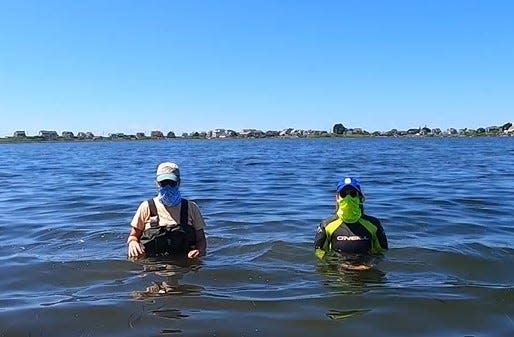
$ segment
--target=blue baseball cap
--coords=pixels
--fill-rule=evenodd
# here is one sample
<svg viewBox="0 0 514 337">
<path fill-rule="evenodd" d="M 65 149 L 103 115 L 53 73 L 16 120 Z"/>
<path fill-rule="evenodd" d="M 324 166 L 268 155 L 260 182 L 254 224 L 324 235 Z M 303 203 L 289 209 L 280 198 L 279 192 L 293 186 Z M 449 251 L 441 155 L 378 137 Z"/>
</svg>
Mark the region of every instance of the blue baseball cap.
<svg viewBox="0 0 514 337">
<path fill-rule="evenodd" d="M 346 177 L 344 178 L 343 178 L 338 182 L 336 191 L 339 193 L 346 187 L 351 187 L 358 191 L 363 197 L 364 195 L 361 189 L 361 187 L 359 181 L 355 178 L 350 177 Z"/>
</svg>

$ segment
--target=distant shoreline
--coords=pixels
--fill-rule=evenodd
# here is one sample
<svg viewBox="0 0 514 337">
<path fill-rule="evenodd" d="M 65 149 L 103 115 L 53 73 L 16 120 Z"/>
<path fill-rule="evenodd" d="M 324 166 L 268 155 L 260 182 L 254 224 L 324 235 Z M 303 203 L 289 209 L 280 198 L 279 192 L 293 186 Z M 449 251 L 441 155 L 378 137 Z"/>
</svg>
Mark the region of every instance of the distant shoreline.
<svg viewBox="0 0 514 337">
<path fill-rule="evenodd" d="M 196 140 L 240 140 L 245 139 L 249 140 L 260 139 L 356 139 L 379 138 L 411 139 L 416 138 L 476 138 L 509 137 L 514 136 L 514 133 L 496 134 L 498 133 L 484 133 L 482 134 L 455 134 L 433 135 L 407 135 L 401 136 L 397 135 L 393 136 L 371 135 L 344 135 L 330 134 L 322 136 L 306 136 L 302 137 L 298 136 L 257 137 L 220 137 L 216 138 L 194 137 L 182 137 L 166 138 L 168 137 L 156 138 L 149 137 L 141 138 L 126 138 L 96 137 L 92 139 L 84 139 L 59 137 L 54 139 L 43 138 L 38 136 L 21 138 L 11 137 L 0 138 L 0 144 L 12 144 L 35 143 L 71 143 L 75 142 L 80 143 L 108 142 L 161 141 L 173 141 Z"/>
<path fill-rule="evenodd" d="M 240 132 L 228 129 L 216 129 L 206 132 L 199 132 L 195 131 L 177 136 L 172 130 L 165 135 L 162 131 L 152 131 L 148 137 L 144 132 L 139 132 L 134 135 L 129 135 L 122 133 L 112 133 L 107 136 L 96 136 L 91 132 L 78 132 L 77 135 L 69 131 L 63 131 L 60 137 L 56 131 L 41 130 L 38 136 L 28 136 L 25 131 L 15 131 L 13 136 L 0 138 L 0 143 L 54 142 L 71 142 L 78 141 L 82 142 L 109 141 L 132 141 L 186 139 L 265 139 L 326 138 L 376 138 L 391 137 L 395 138 L 430 137 L 485 137 L 514 136 L 514 125 L 509 121 L 501 126 L 492 126 L 484 128 L 470 129 L 458 129 L 450 128 L 444 132 L 438 128 L 431 129 L 427 127 L 404 130 L 393 129 L 388 131 L 376 131 L 372 132 L 359 128 L 348 128 L 339 123 L 334 125 L 332 131 L 306 130 L 289 128 L 279 131 L 270 130 L 265 132 L 257 129 L 244 129 Z"/>
</svg>

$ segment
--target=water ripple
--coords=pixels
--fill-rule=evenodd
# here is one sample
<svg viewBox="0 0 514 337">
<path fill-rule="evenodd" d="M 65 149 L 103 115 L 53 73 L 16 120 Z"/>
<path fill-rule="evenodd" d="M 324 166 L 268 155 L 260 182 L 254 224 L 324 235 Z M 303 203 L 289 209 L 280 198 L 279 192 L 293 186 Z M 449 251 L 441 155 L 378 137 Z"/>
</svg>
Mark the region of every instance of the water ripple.
<svg viewBox="0 0 514 337">
<path fill-rule="evenodd" d="M 512 336 L 514 304 L 514 258 L 512 213 L 514 213 L 513 138 L 389 139 L 338 139 L 169 141 L 18 144 L 0 146 L 0 274 L 0 336 L 137 336 L 146 335 L 226 336 L 371 335 L 390 336 Z M 207 222 L 209 253 L 201 262 L 149 260 L 127 262 L 125 242 L 131 219 L 140 202 L 155 195 L 154 172 L 159 161 L 175 161 L 181 166 L 183 194 L 198 203 Z M 312 255 L 312 240 L 316 225 L 334 211 L 335 185 L 344 174 L 359 177 L 366 197 L 366 211 L 380 218 L 388 235 L 391 249 L 383 258 L 375 260 L 373 269 L 364 272 L 346 271 L 336 258 L 321 262 Z"/>
</svg>

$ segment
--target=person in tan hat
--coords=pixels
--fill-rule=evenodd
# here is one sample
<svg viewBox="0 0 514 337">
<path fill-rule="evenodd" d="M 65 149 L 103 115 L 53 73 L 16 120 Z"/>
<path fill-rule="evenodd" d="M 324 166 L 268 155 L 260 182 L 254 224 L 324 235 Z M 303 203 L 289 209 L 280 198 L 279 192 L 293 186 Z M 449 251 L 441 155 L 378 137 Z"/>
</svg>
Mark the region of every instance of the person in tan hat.
<svg viewBox="0 0 514 337">
<path fill-rule="evenodd" d="M 204 231 L 205 223 L 198 206 L 195 202 L 182 198 L 179 188 L 180 184 L 180 171 L 177 164 L 165 161 L 158 166 L 156 174 L 156 182 L 159 192 L 157 196 L 141 203 L 138 208 L 131 222 L 131 230 L 127 241 L 128 247 L 128 257 L 133 258 L 144 255 L 148 256 L 171 255 L 185 255 L 192 259 L 206 254 L 206 239 Z"/>
</svg>

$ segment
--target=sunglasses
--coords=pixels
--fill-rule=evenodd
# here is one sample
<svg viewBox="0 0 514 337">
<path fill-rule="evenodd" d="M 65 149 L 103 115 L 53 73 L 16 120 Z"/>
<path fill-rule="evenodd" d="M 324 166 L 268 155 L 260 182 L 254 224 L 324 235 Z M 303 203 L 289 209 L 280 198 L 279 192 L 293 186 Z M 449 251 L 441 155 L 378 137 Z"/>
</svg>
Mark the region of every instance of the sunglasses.
<svg viewBox="0 0 514 337">
<path fill-rule="evenodd" d="M 348 190 L 343 190 L 339 193 L 340 197 L 344 198 L 345 197 L 348 195 L 350 195 L 352 197 L 356 197 L 360 194 L 355 190 L 351 189 L 346 189 Z"/>
<path fill-rule="evenodd" d="M 168 186 L 174 187 L 177 186 L 177 182 L 172 180 L 164 180 L 160 182 L 159 183 L 159 184 L 161 187 Z"/>
</svg>

